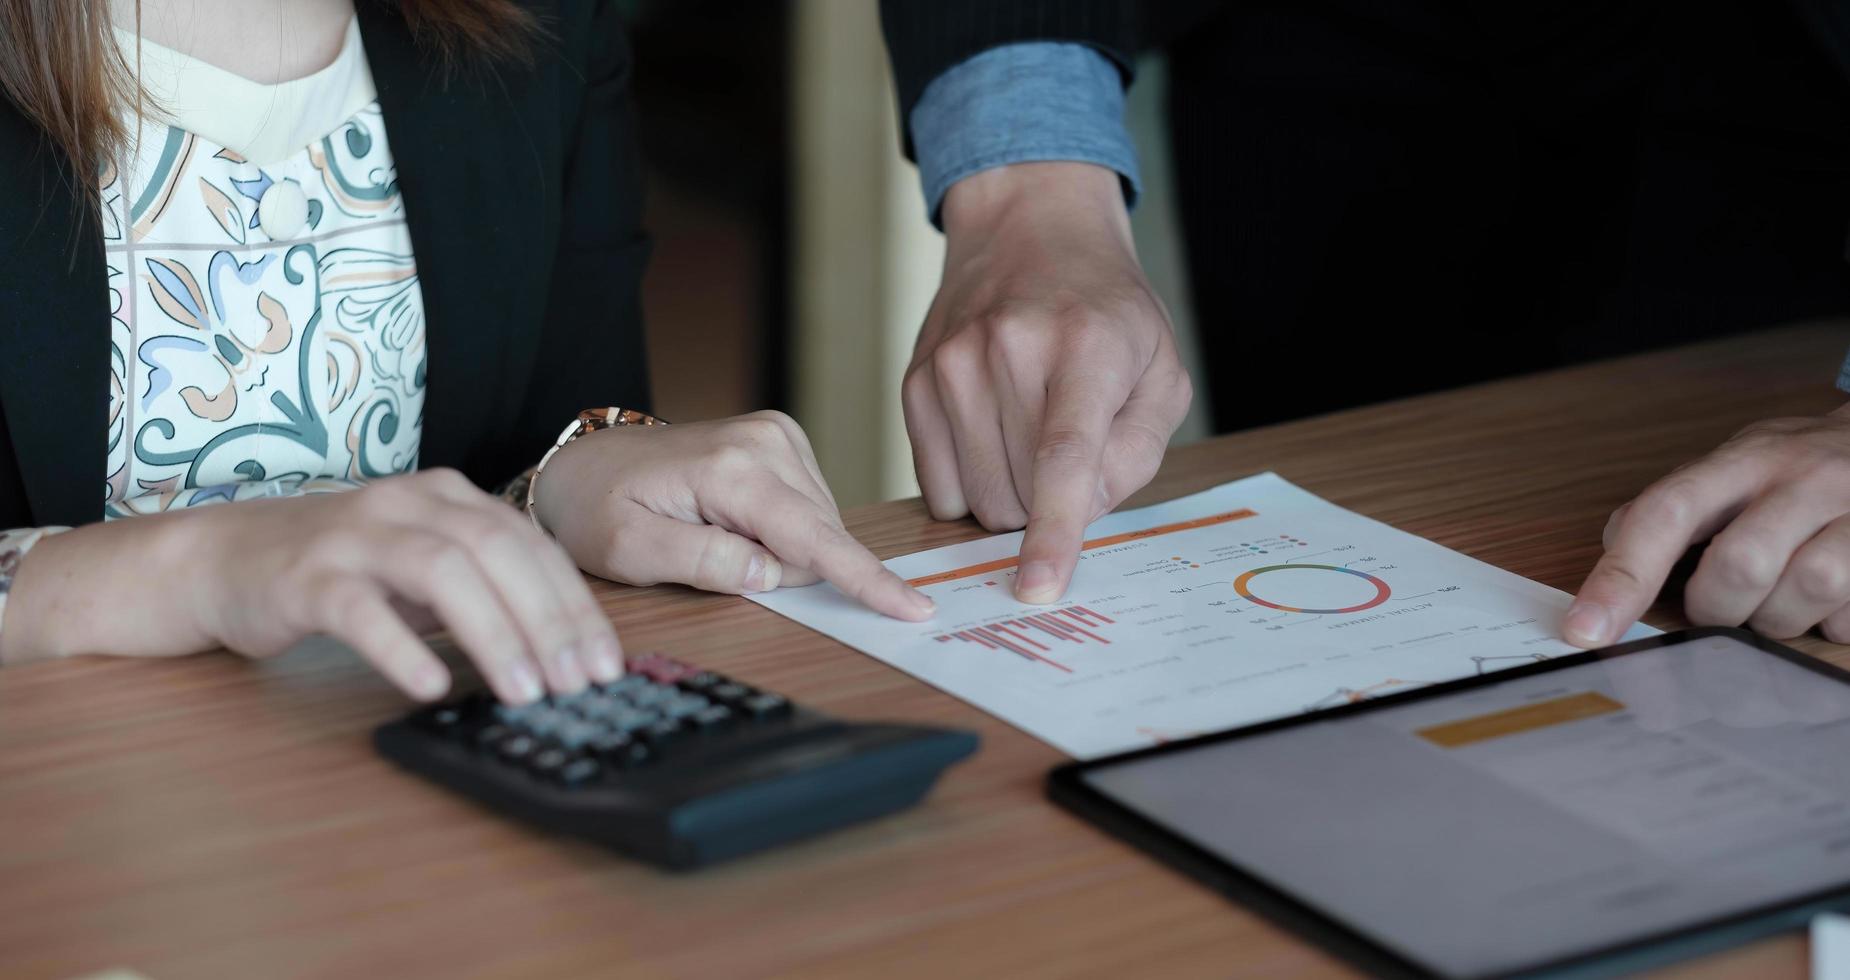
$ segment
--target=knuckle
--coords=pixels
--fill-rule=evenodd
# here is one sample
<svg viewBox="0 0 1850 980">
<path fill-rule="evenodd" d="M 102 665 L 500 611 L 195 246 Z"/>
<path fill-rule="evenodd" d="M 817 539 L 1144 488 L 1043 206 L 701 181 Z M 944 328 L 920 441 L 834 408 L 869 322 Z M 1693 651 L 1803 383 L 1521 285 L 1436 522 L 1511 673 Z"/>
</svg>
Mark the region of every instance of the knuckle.
<svg viewBox="0 0 1850 980">
<path fill-rule="evenodd" d="M 436 582 L 452 582 L 467 575 L 472 569 L 473 562 L 466 548 L 459 543 L 446 539 L 434 538 L 418 546 L 419 552 L 417 566 L 423 569 L 428 580 Z"/>
<path fill-rule="evenodd" d="M 1693 525 L 1697 519 L 1697 489 L 1692 478 L 1673 476 L 1652 487 L 1633 502 L 1632 509 L 1633 518 L 1649 526 L 1662 527 L 1679 527 Z"/>
<path fill-rule="evenodd" d="M 311 605 L 311 614 L 319 624 L 326 626 L 353 622 L 368 597 L 369 589 L 356 579 L 339 576 L 328 576 L 319 580 L 318 588 L 314 589 Z"/>
<path fill-rule="evenodd" d="M 1181 414 L 1185 414 L 1188 407 L 1194 402 L 1194 384 L 1190 375 L 1186 370 L 1179 370 L 1174 374 L 1173 380 L 1165 387 L 1172 393 L 1172 397 L 1181 410 Z"/>
<path fill-rule="evenodd" d="M 401 512 L 419 496 L 418 486 L 415 475 L 385 479 L 368 485 L 352 493 L 351 499 L 364 515 L 375 518 Z"/>
<path fill-rule="evenodd" d="M 707 468 L 717 477 L 724 479 L 736 478 L 757 469 L 758 464 L 757 454 L 752 450 L 739 444 L 725 444 L 713 447 L 706 458 Z"/>
<path fill-rule="evenodd" d="M 474 489 L 474 484 L 458 470 L 450 467 L 437 467 L 425 470 L 420 470 L 412 479 L 428 486 L 447 490 Z"/>
<path fill-rule="evenodd" d="M 988 345 L 991 352 L 1005 360 L 1038 359 L 1045 345 L 1044 341 L 1048 332 L 1046 323 L 1041 318 L 1018 314 L 1006 314 L 989 318 L 983 331 L 988 337 Z"/>
<path fill-rule="evenodd" d="M 901 383 L 901 393 L 902 403 L 909 413 L 915 413 L 922 407 L 936 400 L 937 391 L 934 379 L 931 372 L 915 369 L 907 372 Z"/>
<path fill-rule="evenodd" d="M 766 422 L 775 427 L 779 432 L 787 434 L 790 430 L 798 427 L 795 419 L 786 413 L 775 409 L 765 409 L 750 413 L 746 418 Z"/>
<path fill-rule="evenodd" d="M 1741 590 L 1766 588 L 1772 585 L 1781 570 L 1780 564 L 1759 541 L 1742 534 L 1725 540 L 1719 540 L 1711 545 L 1709 556 L 1719 583 L 1727 588 Z"/>
<path fill-rule="evenodd" d="M 931 365 L 941 381 L 952 384 L 963 383 L 976 379 L 981 374 L 984 361 L 984 351 L 981 340 L 967 331 L 944 340 L 930 355 Z"/>
<path fill-rule="evenodd" d="M 749 446 L 761 448 L 776 445 L 784 440 L 786 436 L 783 428 L 776 420 L 756 414 L 741 417 L 733 421 L 730 428 L 733 436 L 742 443 Z"/>
<path fill-rule="evenodd" d="M 1035 451 L 1035 463 L 1042 464 L 1064 462 L 1082 462 L 1090 460 L 1094 455 L 1094 442 L 1088 433 L 1073 427 L 1050 427 L 1042 433 Z"/>
<path fill-rule="evenodd" d="M 1805 550 L 1795 556 L 1788 570 L 1795 588 L 1802 597 L 1811 602 L 1838 600 L 1850 597 L 1850 565 L 1846 565 L 1842 557 L 1817 550 Z"/>
<path fill-rule="evenodd" d="M 1027 522 L 1027 514 L 1014 500 L 1002 501 L 993 496 L 970 501 L 971 512 L 981 526 L 993 532 L 1003 532 L 1023 529 Z"/>
<path fill-rule="evenodd" d="M 1131 455 L 1140 459 L 1152 457 L 1160 458 L 1167 448 L 1168 436 L 1145 424 L 1133 422 L 1125 425 L 1121 430 L 1125 450 Z"/>
</svg>

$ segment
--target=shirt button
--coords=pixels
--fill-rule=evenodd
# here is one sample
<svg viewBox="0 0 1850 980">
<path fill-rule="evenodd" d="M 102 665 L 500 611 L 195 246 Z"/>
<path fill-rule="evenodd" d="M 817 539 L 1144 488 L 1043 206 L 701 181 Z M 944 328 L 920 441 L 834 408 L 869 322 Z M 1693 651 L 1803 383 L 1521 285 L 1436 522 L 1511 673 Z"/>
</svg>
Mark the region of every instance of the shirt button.
<svg viewBox="0 0 1850 980">
<path fill-rule="evenodd" d="M 259 223 L 264 233 L 274 242 L 293 238 L 300 234 L 306 224 L 308 216 L 308 203 L 306 195 L 297 182 L 290 180 L 274 182 L 265 192 L 259 204 Z"/>
</svg>

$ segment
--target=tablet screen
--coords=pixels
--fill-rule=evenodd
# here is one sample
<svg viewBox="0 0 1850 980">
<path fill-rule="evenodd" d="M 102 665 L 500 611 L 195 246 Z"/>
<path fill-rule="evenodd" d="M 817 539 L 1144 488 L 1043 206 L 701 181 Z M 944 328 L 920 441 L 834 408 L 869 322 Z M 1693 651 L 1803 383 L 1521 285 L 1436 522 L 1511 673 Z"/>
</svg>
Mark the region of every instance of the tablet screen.
<svg viewBox="0 0 1850 980">
<path fill-rule="evenodd" d="M 1091 769 L 1081 776 L 1095 789 L 1379 943 L 1443 975 L 1473 976 L 1532 967 L 1850 883 L 1850 686 L 1725 636 L 1712 636 L 1419 701 Z"/>
</svg>

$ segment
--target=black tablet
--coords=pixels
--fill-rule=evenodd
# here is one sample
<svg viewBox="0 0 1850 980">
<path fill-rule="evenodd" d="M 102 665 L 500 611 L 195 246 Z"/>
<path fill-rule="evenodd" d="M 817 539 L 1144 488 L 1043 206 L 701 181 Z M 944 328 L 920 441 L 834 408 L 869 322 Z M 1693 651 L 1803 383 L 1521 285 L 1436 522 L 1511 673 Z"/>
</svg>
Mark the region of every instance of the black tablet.
<svg viewBox="0 0 1850 980">
<path fill-rule="evenodd" d="M 1054 770 L 1049 779 L 1054 800 L 1380 976 L 1464 978 L 1621 973 L 1798 926 L 1821 909 L 1850 905 L 1850 674 L 1744 631 L 1701 628 Z"/>
</svg>

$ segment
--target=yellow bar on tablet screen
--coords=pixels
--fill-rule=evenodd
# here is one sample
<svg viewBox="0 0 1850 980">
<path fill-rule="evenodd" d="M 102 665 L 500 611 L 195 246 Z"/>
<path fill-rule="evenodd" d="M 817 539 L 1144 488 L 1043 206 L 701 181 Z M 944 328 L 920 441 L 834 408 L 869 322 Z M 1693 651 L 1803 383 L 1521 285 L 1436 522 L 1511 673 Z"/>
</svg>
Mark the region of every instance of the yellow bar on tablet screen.
<svg viewBox="0 0 1850 980">
<path fill-rule="evenodd" d="M 1623 704 L 1601 693 L 1589 691 L 1480 715 L 1418 730 L 1416 734 L 1441 748 L 1455 748 L 1479 742 L 1624 710 Z"/>
</svg>

